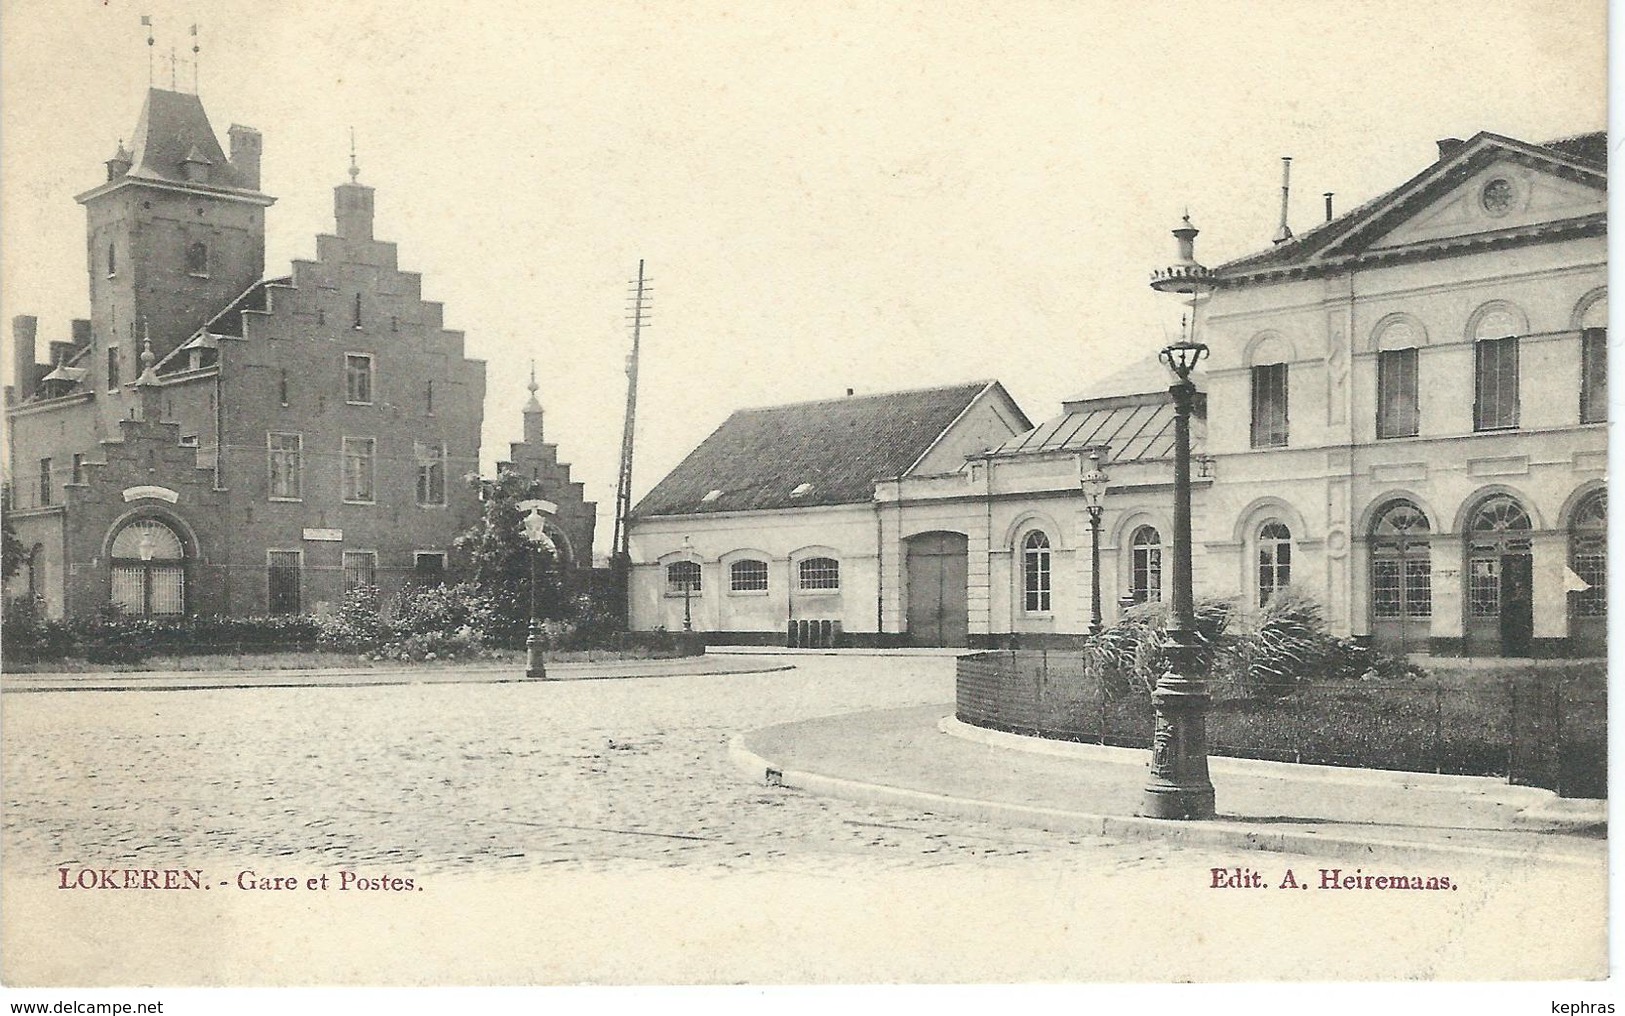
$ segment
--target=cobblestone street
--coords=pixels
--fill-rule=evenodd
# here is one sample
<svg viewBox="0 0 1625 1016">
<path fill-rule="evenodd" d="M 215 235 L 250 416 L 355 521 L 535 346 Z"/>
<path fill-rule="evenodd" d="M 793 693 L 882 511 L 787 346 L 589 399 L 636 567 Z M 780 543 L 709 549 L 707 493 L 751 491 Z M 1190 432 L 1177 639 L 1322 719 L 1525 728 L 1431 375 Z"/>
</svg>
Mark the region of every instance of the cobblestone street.
<svg viewBox="0 0 1625 1016">
<path fill-rule="evenodd" d="M 1577 868 L 1542 870 L 1525 862 L 1448 864 L 1443 870 L 1468 891 L 1430 894 L 1234 893 L 1210 889 L 1213 866 L 1257 866 L 1274 880 L 1285 867 L 1372 865 L 1374 857 L 1309 858 L 1245 850 L 1079 836 L 809 795 L 748 780 L 729 758 L 732 735 L 775 723 L 859 710 L 949 703 L 954 669 L 949 658 L 798 657 L 794 670 L 613 680 L 159 691 L 6 693 L 0 701 L 4 750 L 3 959 L 6 984 L 564 984 L 1432 978 L 1484 976 L 1592 976 L 1603 941 L 1604 874 Z M 61 891 L 61 869 L 201 869 L 208 892 Z M 305 880 L 346 872 L 415 880 L 411 891 L 313 891 Z M 1506 927 L 1566 928 L 1568 934 L 1530 942 L 1508 961 Z M 296 880 L 293 891 L 241 891 L 241 871 Z M 1238 948 L 1233 930 L 1246 928 L 1250 947 Z"/>
<path fill-rule="evenodd" d="M 238 857 L 327 867 L 385 863 L 418 872 L 522 870 L 539 866 L 821 870 L 849 866 L 1018 865 L 1080 847 L 1079 838 L 844 802 L 749 783 L 727 760 L 730 735 L 766 724 L 845 711 L 951 700 L 952 663 L 945 658 L 810 658 L 778 673 L 534 684 L 452 684 L 365 688 L 226 689 L 202 691 L 7 695 L 5 702 L 5 846 L 10 863 L 167 866 Z M 1150 864 L 1167 852 L 1146 842 L 1116 846 L 1092 840 L 1106 865 Z"/>
</svg>

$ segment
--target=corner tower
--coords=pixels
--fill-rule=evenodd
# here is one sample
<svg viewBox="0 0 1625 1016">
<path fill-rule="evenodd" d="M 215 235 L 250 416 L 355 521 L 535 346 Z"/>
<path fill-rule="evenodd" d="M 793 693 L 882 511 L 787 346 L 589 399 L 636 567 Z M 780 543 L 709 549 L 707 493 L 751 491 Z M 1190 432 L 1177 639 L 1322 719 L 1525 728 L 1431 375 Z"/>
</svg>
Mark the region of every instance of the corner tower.
<svg viewBox="0 0 1625 1016">
<path fill-rule="evenodd" d="M 234 125 L 229 130 L 230 155 L 222 150 L 198 95 L 150 88 L 128 149 L 121 140 L 107 167 L 107 181 L 75 197 L 87 212 L 87 265 L 92 312 L 90 365 L 97 389 L 115 390 L 138 374 L 140 344 L 147 336 L 160 360 L 255 283 L 264 271 L 264 211 L 275 199 L 260 191 L 261 134 L 253 129 Z"/>
</svg>

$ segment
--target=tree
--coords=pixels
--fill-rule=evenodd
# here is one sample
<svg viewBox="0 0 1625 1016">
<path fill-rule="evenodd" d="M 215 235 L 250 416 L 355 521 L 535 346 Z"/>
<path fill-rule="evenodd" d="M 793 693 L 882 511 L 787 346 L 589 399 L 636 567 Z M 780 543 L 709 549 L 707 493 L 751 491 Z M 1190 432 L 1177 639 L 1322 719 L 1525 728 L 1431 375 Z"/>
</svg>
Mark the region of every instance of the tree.
<svg viewBox="0 0 1625 1016">
<path fill-rule="evenodd" d="M 10 518 L 6 517 L 0 527 L 0 573 L 6 580 L 15 575 L 28 560 L 28 553 L 12 528 Z"/>
<path fill-rule="evenodd" d="M 497 639 L 512 645 L 523 640 L 528 624 L 531 587 L 531 546 L 525 537 L 519 502 L 539 496 L 537 481 L 506 471 L 493 480 L 470 475 L 466 480 L 478 493 L 483 504 L 479 521 L 454 540 L 462 580 L 473 582 L 489 600 L 498 620 Z M 539 618 L 561 618 L 566 607 L 561 592 L 561 575 L 556 552 L 536 551 L 537 611 Z"/>
</svg>

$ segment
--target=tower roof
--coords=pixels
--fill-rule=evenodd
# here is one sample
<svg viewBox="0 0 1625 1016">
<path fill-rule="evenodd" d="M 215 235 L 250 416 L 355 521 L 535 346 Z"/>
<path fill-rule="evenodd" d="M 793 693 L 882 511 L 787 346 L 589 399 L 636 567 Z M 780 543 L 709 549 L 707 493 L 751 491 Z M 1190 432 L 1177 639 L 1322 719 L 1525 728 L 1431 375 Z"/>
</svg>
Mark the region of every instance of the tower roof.
<svg viewBox="0 0 1625 1016">
<path fill-rule="evenodd" d="M 149 88 L 132 140 L 132 167 L 127 176 L 178 183 L 188 183 L 183 164 L 189 161 L 208 163 L 207 184 L 221 187 L 255 190 L 229 161 L 221 147 L 199 97 L 193 94 Z"/>
</svg>

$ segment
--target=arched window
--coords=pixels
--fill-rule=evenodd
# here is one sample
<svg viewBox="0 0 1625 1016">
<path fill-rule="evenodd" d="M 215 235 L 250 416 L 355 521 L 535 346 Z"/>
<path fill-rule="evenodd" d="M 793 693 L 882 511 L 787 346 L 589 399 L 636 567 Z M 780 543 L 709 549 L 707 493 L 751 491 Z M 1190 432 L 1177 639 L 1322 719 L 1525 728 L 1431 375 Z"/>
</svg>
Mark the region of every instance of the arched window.
<svg viewBox="0 0 1625 1016">
<path fill-rule="evenodd" d="M 202 277 L 209 275 L 209 263 L 208 246 L 200 240 L 187 245 L 185 253 L 186 270 L 189 275 Z"/>
<path fill-rule="evenodd" d="M 1414 505 L 1406 501 L 1395 501 L 1383 510 L 1374 523 L 1370 543 L 1372 557 L 1370 601 L 1375 635 L 1379 643 L 1401 645 L 1418 642 L 1428 635 L 1425 622 L 1431 615 L 1431 563 L 1429 547 L 1429 524 L 1424 514 Z"/>
<path fill-rule="evenodd" d="M 1601 488 L 1587 497 L 1574 511 L 1570 526 L 1569 568 L 1573 574 L 1568 583 L 1572 586 L 1584 584 L 1584 588 L 1570 589 L 1569 608 L 1571 618 L 1606 618 L 1607 612 L 1607 491 Z"/>
<path fill-rule="evenodd" d="M 144 615 L 181 614 L 185 608 L 185 555 L 183 542 L 170 527 L 157 519 L 145 518 L 127 524 L 116 534 L 111 547 L 111 602 L 126 613 Z"/>
<path fill-rule="evenodd" d="M 701 591 L 701 565 L 694 561 L 676 561 L 667 565 L 666 574 L 668 592 L 680 595 L 697 593 Z"/>
<path fill-rule="evenodd" d="M 1495 495 L 1483 502 L 1474 513 L 1468 527 L 1469 552 L 1469 617 L 1498 618 L 1502 611 L 1504 569 L 1512 557 L 1527 558 L 1531 550 L 1530 531 L 1532 527 L 1528 513 L 1509 495 Z"/>
<path fill-rule="evenodd" d="M 1028 533 L 1023 542 L 1024 610 L 1031 613 L 1048 613 L 1051 609 L 1051 561 L 1050 542 L 1046 534 L 1041 531 L 1035 530 Z"/>
<path fill-rule="evenodd" d="M 765 592 L 768 588 L 768 565 L 766 561 L 751 559 L 735 561 L 730 568 L 731 590 L 735 592 Z"/>
<path fill-rule="evenodd" d="M 799 588 L 805 591 L 822 591 L 839 589 L 839 561 L 826 557 L 816 557 L 801 561 L 798 566 Z"/>
<path fill-rule="evenodd" d="M 1291 533 L 1287 526 L 1278 521 L 1265 523 L 1260 529 L 1257 538 L 1258 580 L 1258 601 L 1260 606 L 1266 605 L 1274 595 L 1289 584 L 1291 579 Z"/>
<path fill-rule="evenodd" d="M 1131 594 L 1135 603 L 1144 603 L 1150 601 L 1160 601 L 1162 584 L 1162 565 L 1160 535 L 1154 527 L 1142 526 L 1134 531 L 1131 540 Z"/>
</svg>

